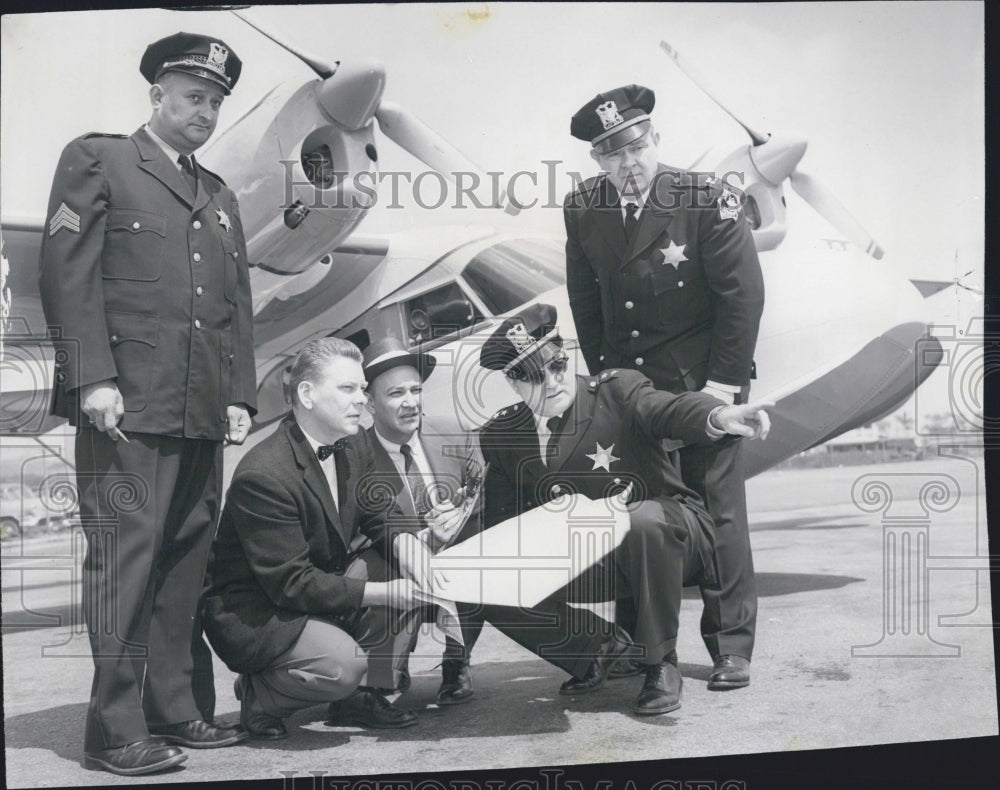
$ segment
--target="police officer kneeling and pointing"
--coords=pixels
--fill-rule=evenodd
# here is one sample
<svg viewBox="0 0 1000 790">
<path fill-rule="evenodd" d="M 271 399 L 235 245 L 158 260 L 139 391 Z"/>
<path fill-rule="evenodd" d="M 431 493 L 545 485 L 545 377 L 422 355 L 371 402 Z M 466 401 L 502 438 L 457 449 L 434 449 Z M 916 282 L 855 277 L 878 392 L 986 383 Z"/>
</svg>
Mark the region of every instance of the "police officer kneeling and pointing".
<svg viewBox="0 0 1000 790">
<path fill-rule="evenodd" d="M 248 737 L 241 729 L 214 725 L 212 657 L 202 637 L 199 602 L 219 506 L 223 441 L 242 443 L 249 430 L 256 398 L 249 271 L 241 220 L 234 192 L 190 156 L 213 134 L 223 101 L 240 76 L 242 62 L 223 41 L 201 35 L 178 33 L 151 44 L 140 61 L 140 72 L 150 84 L 150 122 L 131 135 L 88 134 L 69 143 L 62 153 L 52 185 L 40 264 L 40 295 L 57 350 L 53 411 L 77 426 L 75 458 L 81 520 L 89 544 L 83 568 L 83 605 L 95 666 L 84 744 L 85 766 L 124 775 L 142 775 L 174 767 L 187 758 L 178 747 L 205 748 L 228 746 Z"/>
<path fill-rule="evenodd" d="M 551 305 L 536 304 L 502 323 L 481 349 L 480 365 L 502 372 L 522 401 L 497 413 L 481 430 L 482 455 L 489 465 L 484 485 L 485 524 L 488 528 L 572 490 L 596 500 L 627 491 L 631 526 L 620 546 L 556 594 L 572 602 L 609 600 L 594 593 L 632 602 L 636 612 L 633 651 L 615 645 L 595 657 L 589 671 L 564 683 L 560 691 L 569 695 L 588 693 L 602 686 L 612 663 L 627 652 L 640 652 L 645 681 L 632 709 L 639 715 L 663 714 L 679 707 L 682 681 L 677 665 L 676 642 L 683 585 L 715 579 L 714 525 L 699 495 L 685 485 L 662 440 L 669 438 L 707 445 L 736 437 L 765 438 L 770 424 L 763 405 L 726 405 L 710 394 L 695 392 L 675 394 L 655 389 L 649 379 L 635 371 L 614 368 L 592 376 L 575 375 L 575 353 L 568 353 L 556 329 L 557 312 Z"/>
</svg>

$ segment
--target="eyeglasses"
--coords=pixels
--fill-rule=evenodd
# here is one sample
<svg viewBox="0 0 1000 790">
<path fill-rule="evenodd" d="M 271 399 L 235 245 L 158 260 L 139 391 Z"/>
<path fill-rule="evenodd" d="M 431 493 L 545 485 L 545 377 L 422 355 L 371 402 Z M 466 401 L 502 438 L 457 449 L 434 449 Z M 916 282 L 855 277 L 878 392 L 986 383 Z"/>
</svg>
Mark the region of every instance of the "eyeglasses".
<svg viewBox="0 0 1000 790">
<path fill-rule="evenodd" d="M 559 376 L 565 373 L 568 367 L 568 356 L 565 354 L 561 354 L 554 357 L 541 367 L 534 367 L 529 370 L 516 366 L 506 373 L 512 379 L 536 385 L 544 383 L 546 369 L 550 371 L 553 375 Z"/>
</svg>

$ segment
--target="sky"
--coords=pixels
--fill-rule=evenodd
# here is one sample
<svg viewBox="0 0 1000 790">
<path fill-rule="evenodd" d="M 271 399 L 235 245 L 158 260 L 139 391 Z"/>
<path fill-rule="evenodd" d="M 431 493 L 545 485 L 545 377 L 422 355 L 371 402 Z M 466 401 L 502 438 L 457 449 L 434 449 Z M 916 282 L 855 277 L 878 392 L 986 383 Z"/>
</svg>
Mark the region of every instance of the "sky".
<svg viewBox="0 0 1000 790">
<path fill-rule="evenodd" d="M 664 39 L 710 80 L 718 97 L 752 126 L 765 131 L 795 130 L 810 143 L 800 166 L 826 183 L 888 253 L 876 266 L 892 267 L 909 277 L 947 280 L 973 269 L 965 284 L 983 287 L 983 6 L 977 2 L 880 3 L 680 4 L 487 4 L 253 7 L 246 13 L 302 48 L 329 60 L 379 59 L 388 71 L 385 98 L 404 105 L 486 170 L 543 170 L 542 160 L 559 160 L 558 197 L 571 186 L 566 171 L 594 174 L 588 145 L 569 136 L 569 118 L 597 92 L 636 81 L 655 90 L 661 161 L 685 167 L 711 144 L 746 145 L 746 134 L 658 49 Z M 304 82 L 314 77 L 306 66 L 227 12 L 149 10 L 8 15 L 2 20 L 0 164 L 0 201 L 4 219 L 42 216 L 59 150 L 71 137 L 90 131 L 130 133 L 149 117 L 148 86 L 137 70 L 146 44 L 180 29 L 222 37 L 244 61 L 243 77 L 224 105 L 219 130 L 244 112 L 278 81 Z M 425 224 L 468 221 L 455 211 L 388 210 L 378 206 L 357 230 L 365 235 Z M 815 244 L 817 237 L 841 237 L 788 189 L 789 246 Z M 414 169 L 416 161 L 385 138 L 378 143 L 382 170 Z M 518 220 L 561 233 L 561 211 L 538 208 Z M 954 313 L 965 318 L 971 296 L 953 289 Z"/>
</svg>

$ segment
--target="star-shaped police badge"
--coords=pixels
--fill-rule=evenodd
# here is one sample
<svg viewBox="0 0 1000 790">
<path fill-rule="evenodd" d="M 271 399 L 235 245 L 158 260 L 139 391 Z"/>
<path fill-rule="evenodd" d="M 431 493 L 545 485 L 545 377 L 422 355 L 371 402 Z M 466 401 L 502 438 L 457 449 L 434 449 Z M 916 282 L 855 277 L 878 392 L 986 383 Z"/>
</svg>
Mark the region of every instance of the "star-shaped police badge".
<svg viewBox="0 0 1000 790">
<path fill-rule="evenodd" d="M 664 257 L 662 265 L 672 265 L 675 269 L 679 269 L 679 263 L 689 260 L 684 253 L 687 244 L 678 245 L 671 239 L 668 246 L 660 250 Z"/>
<path fill-rule="evenodd" d="M 602 467 L 606 471 L 610 471 L 610 464 L 621 459 L 613 455 L 614 444 L 613 443 L 607 448 L 603 448 L 599 442 L 595 442 L 596 449 L 594 454 L 586 454 L 594 463 L 592 471 Z"/>
<path fill-rule="evenodd" d="M 222 208 L 217 208 L 215 213 L 217 214 L 218 219 L 220 226 L 226 229 L 227 234 L 231 229 L 231 224 L 230 220 L 228 216 Z"/>
</svg>

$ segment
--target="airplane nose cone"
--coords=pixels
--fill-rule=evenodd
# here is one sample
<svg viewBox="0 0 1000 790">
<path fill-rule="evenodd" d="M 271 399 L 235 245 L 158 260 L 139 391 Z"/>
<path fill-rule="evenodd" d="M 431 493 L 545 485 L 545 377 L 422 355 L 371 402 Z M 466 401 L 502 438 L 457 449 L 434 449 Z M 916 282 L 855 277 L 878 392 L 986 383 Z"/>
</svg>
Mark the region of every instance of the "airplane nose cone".
<svg viewBox="0 0 1000 790">
<path fill-rule="evenodd" d="M 808 144 L 806 139 L 796 134 L 785 132 L 776 132 L 764 144 L 750 147 L 750 156 L 754 165 L 762 177 L 773 185 L 778 185 L 788 178 L 805 153 Z"/>
<path fill-rule="evenodd" d="M 386 82 L 386 77 L 384 65 L 375 59 L 351 63 L 342 63 L 331 77 L 324 80 L 318 91 L 319 103 L 332 119 L 351 130 L 357 130 L 367 125 L 371 120 L 380 103 Z"/>
</svg>

